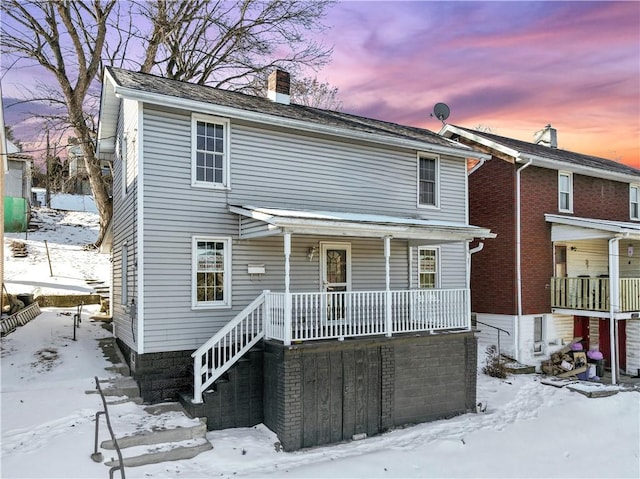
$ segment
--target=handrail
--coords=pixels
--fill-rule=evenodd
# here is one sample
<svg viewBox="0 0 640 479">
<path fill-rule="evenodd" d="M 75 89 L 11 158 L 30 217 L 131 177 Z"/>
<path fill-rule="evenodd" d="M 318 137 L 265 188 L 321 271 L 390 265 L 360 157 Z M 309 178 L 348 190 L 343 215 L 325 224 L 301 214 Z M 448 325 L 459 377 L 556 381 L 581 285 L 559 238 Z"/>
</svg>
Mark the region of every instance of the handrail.
<svg viewBox="0 0 640 479">
<path fill-rule="evenodd" d="M 501 356 L 500 339 L 500 332 L 504 332 L 508 334 L 510 337 L 510 332 L 501 328 L 492 325 L 476 320 L 475 321 L 476 323 L 493 328 L 497 330 L 498 330 L 497 337 L 497 350 L 498 358 L 502 357 Z"/>
<path fill-rule="evenodd" d="M 194 360 L 194 390 L 193 403 L 202 403 L 202 392 L 225 372 L 264 336 L 264 306 L 266 293 L 264 292 L 250 304 L 205 343 L 192 353 Z"/>
<path fill-rule="evenodd" d="M 103 403 L 104 411 L 97 411 L 95 418 L 96 423 L 95 432 L 94 454 L 91 454 L 91 459 L 97 462 L 102 462 L 102 453 L 98 451 L 99 416 L 104 414 L 106 419 L 106 423 L 118 457 L 119 465 L 111 467 L 109 470 L 109 478 L 113 479 L 113 474 L 116 470 L 120 470 L 122 479 L 125 479 L 124 463 L 122 455 L 115 436 L 111 425 L 106 402 L 104 395 L 99 383 L 98 376 L 94 377 L 97 389 L 101 397 Z"/>
<path fill-rule="evenodd" d="M 506 333 L 510 336 L 510 332 L 501 328 L 485 323 L 477 320 L 475 320 L 475 323 L 490 327 Z"/>
</svg>

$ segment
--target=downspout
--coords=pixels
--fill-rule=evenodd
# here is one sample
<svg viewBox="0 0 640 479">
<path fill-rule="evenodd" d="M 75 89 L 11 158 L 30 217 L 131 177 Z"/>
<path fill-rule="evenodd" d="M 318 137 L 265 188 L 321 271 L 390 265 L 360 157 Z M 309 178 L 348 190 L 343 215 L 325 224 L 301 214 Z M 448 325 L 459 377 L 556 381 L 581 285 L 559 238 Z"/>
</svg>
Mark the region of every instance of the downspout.
<svg viewBox="0 0 640 479">
<path fill-rule="evenodd" d="M 522 282 L 521 259 L 521 172 L 532 164 L 532 160 L 529 161 L 516 170 L 516 253 L 517 307 L 517 316 L 514 328 L 515 354 L 515 360 L 519 361 L 520 357 L 519 338 L 519 327 L 522 315 Z"/>
<path fill-rule="evenodd" d="M 618 349 L 617 351 L 618 340 L 617 336 L 618 330 L 615 317 L 616 309 L 620 305 L 619 296 L 619 261 L 618 257 L 619 253 L 619 243 L 620 237 L 614 237 L 609 240 L 609 270 L 610 292 L 609 318 L 610 320 L 610 343 L 611 365 L 611 380 L 612 384 L 617 384 L 618 380 Z"/>
<path fill-rule="evenodd" d="M 467 305 L 468 311 L 468 318 L 471 318 L 471 287 L 470 283 L 471 277 L 471 256 L 476 253 L 482 251 L 484 247 L 484 242 L 480 241 L 477 247 L 469 249 L 469 242 L 466 243 L 467 247 L 467 252 L 466 285 L 467 291 L 469 296 Z M 469 326 L 471 327 L 471 322 L 469 322 Z"/>
</svg>

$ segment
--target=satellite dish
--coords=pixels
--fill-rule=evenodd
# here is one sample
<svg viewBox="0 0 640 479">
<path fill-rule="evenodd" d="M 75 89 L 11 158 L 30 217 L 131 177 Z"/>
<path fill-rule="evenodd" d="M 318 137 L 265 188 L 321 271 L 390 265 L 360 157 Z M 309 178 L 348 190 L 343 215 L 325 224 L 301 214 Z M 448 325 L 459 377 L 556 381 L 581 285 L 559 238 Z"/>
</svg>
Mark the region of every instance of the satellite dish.
<svg viewBox="0 0 640 479">
<path fill-rule="evenodd" d="M 448 106 L 444 103 L 438 103 L 434 106 L 434 110 L 431 115 L 432 117 L 434 116 L 440 120 L 444 124 L 446 119 L 448 118 L 450 114 L 450 110 Z"/>
</svg>

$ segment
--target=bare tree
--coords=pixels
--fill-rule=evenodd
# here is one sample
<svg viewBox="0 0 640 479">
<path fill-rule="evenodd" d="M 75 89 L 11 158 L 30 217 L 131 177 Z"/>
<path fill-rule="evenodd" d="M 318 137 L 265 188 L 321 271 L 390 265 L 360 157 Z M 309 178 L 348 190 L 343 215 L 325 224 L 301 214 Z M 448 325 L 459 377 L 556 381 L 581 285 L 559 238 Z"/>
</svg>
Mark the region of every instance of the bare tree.
<svg viewBox="0 0 640 479">
<path fill-rule="evenodd" d="M 101 67 L 101 57 L 107 33 L 107 19 L 118 0 L 79 2 L 58 0 L 26 2 L 22 0 L 3 0 L 2 7 L 7 18 L 2 23 L 0 45 L 4 51 L 18 57 L 34 60 L 56 79 L 66 110 L 65 117 L 82 144 L 86 166 L 100 219 L 100 234 L 96 245 L 101 243 L 112 215 L 112 203 L 95 154 L 92 114 L 87 114 L 84 109 L 89 90 Z"/>
<path fill-rule="evenodd" d="M 317 70 L 330 59 L 331 50 L 313 41 L 310 34 L 324 30 L 321 20 L 332 1 L 245 0 L 227 1 L 201 0 L 160 0 L 120 2 L 116 0 L 53 0 L 49 1 L 1 0 L 5 17 L 0 26 L 2 54 L 34 62 L 56 78 L 58 97 L 49 93 L 46 97 L 50 103 L 63 102 L 66 119 L 83 147 L 92 190 L 100 216 L 100 234 L 96 245 L 101 243 L 112 214 L 112 203 L 95 154 L 95 123 L 99 86 L 95 80 L 102 67 L 102 62 L 185 81 L 255 93 L 255 77 L 263 77 L 276 66 L 296 73 L 307 67 Z M 133 52 L 143 52 L 138 58 L 132 58 Z"/>
</svg>

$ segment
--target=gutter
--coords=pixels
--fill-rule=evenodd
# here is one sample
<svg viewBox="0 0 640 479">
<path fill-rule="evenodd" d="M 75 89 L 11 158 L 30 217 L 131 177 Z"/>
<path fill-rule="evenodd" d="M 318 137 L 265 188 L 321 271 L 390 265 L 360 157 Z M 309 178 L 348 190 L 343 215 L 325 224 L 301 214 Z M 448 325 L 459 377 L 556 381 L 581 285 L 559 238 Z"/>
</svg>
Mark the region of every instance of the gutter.
<svg viewBox="0 0 640 479">
<path fill-rule="evenodd" d="M 533 160 L 529 160 L 529 161 L 516 170 L 516 256 L 517 306 L 517 318 L 514 327 L 515 353 L 515 360 L 519 361 L 520 357 L 519 346 L 519 327 L 522 316 L 522 282 L 521 259 L 521 172 L 532 164 Z"/>
</svg>

